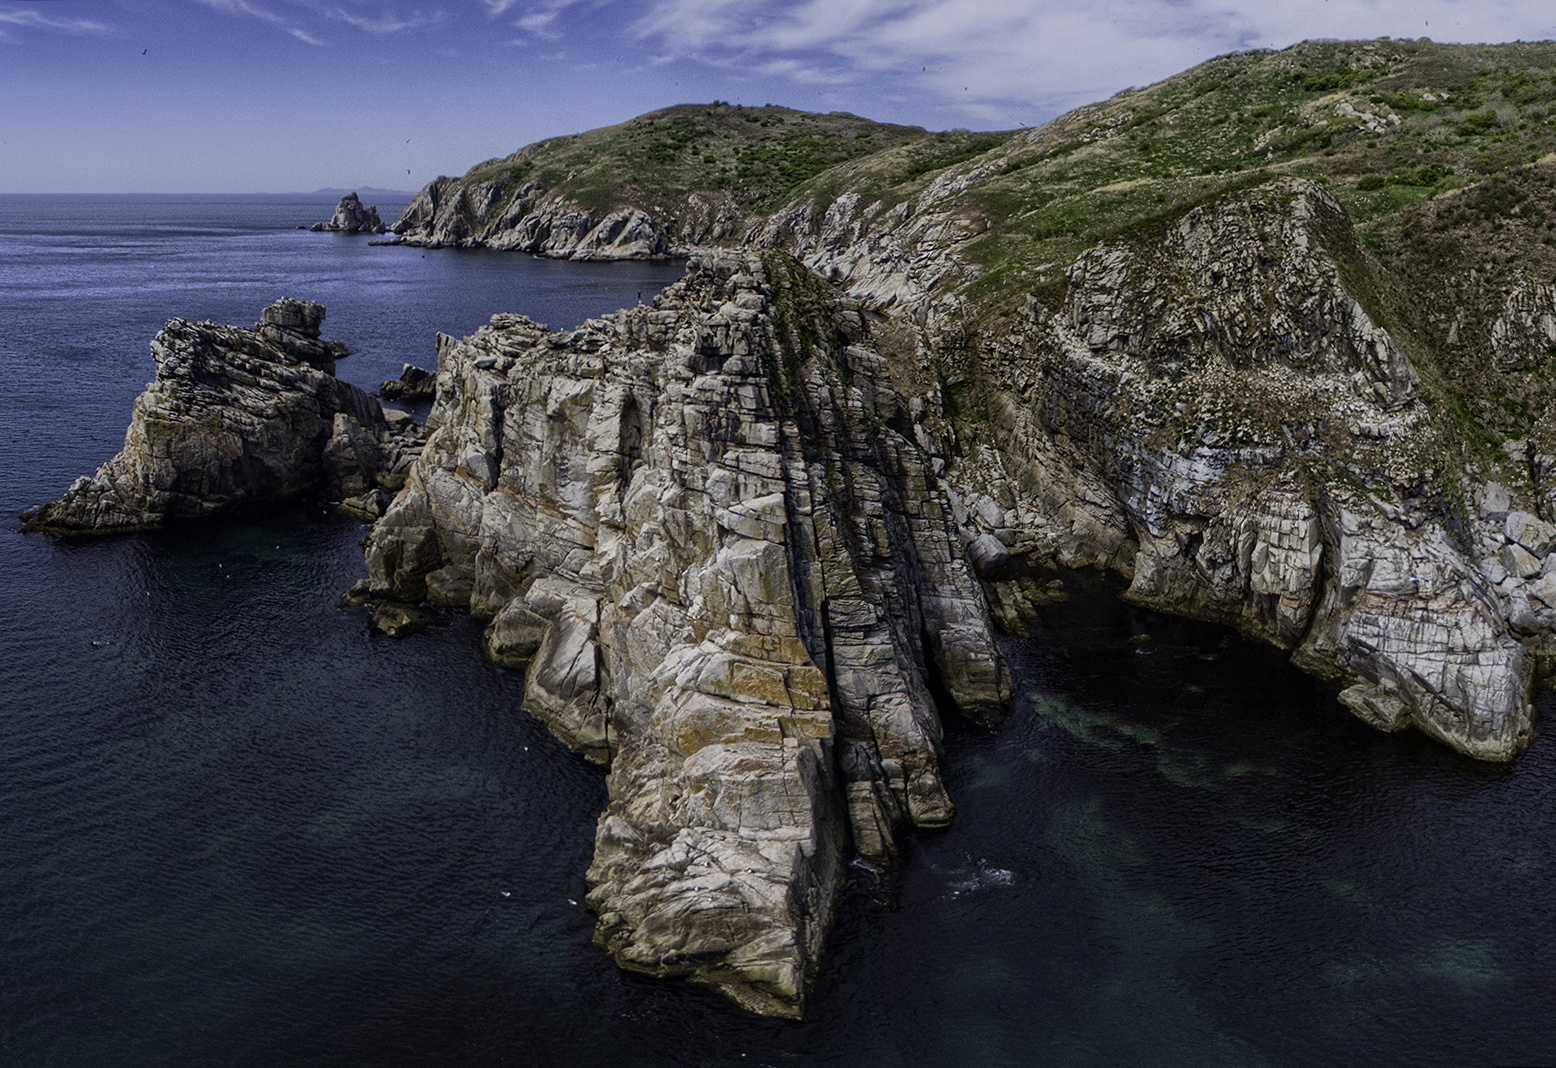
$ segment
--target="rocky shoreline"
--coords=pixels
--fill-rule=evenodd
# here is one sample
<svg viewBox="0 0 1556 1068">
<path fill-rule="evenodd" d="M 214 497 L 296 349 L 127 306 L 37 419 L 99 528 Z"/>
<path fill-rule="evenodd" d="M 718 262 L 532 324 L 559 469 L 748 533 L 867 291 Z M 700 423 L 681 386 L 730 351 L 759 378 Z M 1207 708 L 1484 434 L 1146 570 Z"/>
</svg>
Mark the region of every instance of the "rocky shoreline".
<svg viewBox="0 0 1556 1068">
<path fill-rule="evenodd" d="M 1065 264 L 1060 296 L 985 315 L 964 295 L 985 270 L 970 252 L 980 224 L 956 208 L 958 194 L 1004 167 L 998 159 L 949 168 L 902 202 L 805 195 L 749 227 L 715 209 L 676 232 L 732 247 L 702 251 L 655 301 L 557 334 L 521 315 L 498 315 L 467 339 L 438 335 L 436 376 L 405 375 L 384 390 L 432 389 L 425 429 L 332 377 L 338 347 L 319 340 L 319 306 L 279 301 L 252 331 L 173 320 L 153 343 L 159 378 L 137 402 L 124 452 L 27 521 L 53 534 L 133 529 L 326 487 L 374 526 L 365 546 L 368 577 L 352 594 L 388 633 L 410 633 L 427 604 L 460 607 L 485 620 L 486 654 L 525 673 L 524 708 L 585 757 L 610 767 L 588 880 L 598 942 L 625 968 L 709 985 L 757 1013 L 800 1016 L 851 858 L 887 864 L 912 829 L 946 826 L 955 811 L 938 769 L 944 712 L 996 725 L 1012 697 L 995 632 L 1026 633 L 1063 568 L 1113 572 L 1136 604 L 1227 625 L 1287 653 L 1356 716 L 1385 732 L 1412 727 L 1477 760 L 1510 761 L 1533 737 L 1533 687 L 1556 660 L 1556 548 L 1554 460 L 1533 439 L 1502 442 L 1505 468 L 1466 459 L 1455 413 L 1426 399 L 1419 335 L 1333 192 L 1310 179 L 1264 175 L 1100 240 Z M 511 212 L 470 208 L 476 190 L 440 178 L 396 224 L 404 240 L 602 259 L 668 255 L 678 247 L 647 212 L 626 208 L 600 220 L 526 185 Z M 1550 357 L 1550 287 L 1519 285 L 1486 335 L 1497 368 L 1541 367 Z"/>
</svg>

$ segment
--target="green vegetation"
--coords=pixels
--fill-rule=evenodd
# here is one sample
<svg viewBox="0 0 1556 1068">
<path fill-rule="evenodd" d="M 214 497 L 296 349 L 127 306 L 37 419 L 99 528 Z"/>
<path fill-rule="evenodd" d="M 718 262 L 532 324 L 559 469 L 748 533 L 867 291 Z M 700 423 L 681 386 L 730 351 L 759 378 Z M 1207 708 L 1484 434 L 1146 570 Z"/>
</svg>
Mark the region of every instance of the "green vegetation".
<svg viewBox="0 0 1556 1068">
<path fill-rule="evenodd" d="M 527 181 L 567 195 L 588 211 L 606 211 L 625 206 L 672 209 L 675 203 L 696 192 L 727 191 L 739 206 L 754 212 L 776 208 L 796 186 L 833 165 L 896 146 L 935 137 L 920 128 L 876 123 L 847 113 L 813 114 L 774 106 L 748 107 L 717 102 L 707 105 L 682 105 L 643 115 L 624 124 L 530 145 L 509 157 L 480 164 L 462 179 L 467 186 L 491 181 L 499 185 L 498 201 L 505 202 Z"/>
<path fill-rule="evenodd" d="M 1288 175 L 1320 180 L 1332 190 L 1358 227 L 1359 262 L 1342 264 L 1348 287 L 1405 348 L 1421 374 L 1424 391 L 1464 447 L 1479 456 L 1510 435 L 1539 434 L 1556 442 L 1556 414 L 1546 413 L 1556 378 L 1551 362 L 1529 370 L 1487 369 L 1489 331 L 1510 289 L 1556 275 L 1556 43 L 1463 46 L 1381 39 L 1367 42 L 1306 42 L 1284 50 L 1228 54 L 1158 84 L 1079 109 L 1034 130 L 1002 133 L 942 132 L 879 124 L 851 115 L 715 104 L 672 107 L 611 128 L 542 143 L 476 167 L 464 180 L 472 234 L 495 221 L 526 182 L 594 213 L 632 205 L 666 220 L 686 219 L 694 201 L 734 220 L 707 240 L 731 240 L 781 206 L 810 207 L 817 217 L 847 194 L 867 226 L 901 226 L 927 207 L 964 237 L 957 251 L 974 270 L 959 280 L 970 330 L 1023 316 L 1031 304 L 1057 311 L 1066 299 L 1066 269 L 1084 250 L 1104 241 L 1150 242 L 1189 211 L 1222 195 Z"/>
</svg>

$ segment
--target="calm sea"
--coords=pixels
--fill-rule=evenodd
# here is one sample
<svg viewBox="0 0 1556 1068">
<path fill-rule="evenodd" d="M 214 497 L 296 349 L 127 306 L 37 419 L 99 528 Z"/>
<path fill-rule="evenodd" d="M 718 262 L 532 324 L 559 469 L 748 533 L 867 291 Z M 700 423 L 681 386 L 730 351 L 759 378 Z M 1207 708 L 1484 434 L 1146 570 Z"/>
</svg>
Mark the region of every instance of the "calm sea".
<svg viewBox="0 0 1556 1068">
<path fill-rule="evenodd" d="M 1543 737 L 1511 768 L 1474 764 L 1412 735 L 1383 737 L 1354 722 L 1278 657 L 1222 631 L 1125 609 L 1101 583 L 1082 580 L 1031 639 L 1009 643 L 1022 696 L 999 734 L 951 725 L 946 774 L 960 813 L 952 830 L 914 840 L 896 873 L 856 872 L 805 1023 L 762 1021 L 693 988 L 622 974 L 591 944 L 592 918 L 580 904 L 604 779 L 519 712 L 522 677 L 481 660 L 478 628 L 456 612 L 400 644 L 375 636 L 335 599 L 360 575 L 363 528 L 304 503 L 259 516 L 84 543 L 0 533 L 0 1063 L 18 1066 L 595 1065 L 888 1066 L 1484 1064 L 1556 1063 L 1556 749 Z M 435 331 L 466 334 L 496 311 L 521 311 L 559 328 L 650 295 L 679 272 L 671 265 L 571 265 L 514 255 L 372 247 L 365 238 L 298 232 L 334 207 L 316 197 L 0 197 L 0 510 L 10 516 L 50 499 L 119 448 L 133 398 L 153 374 L 146 343 L 169 316 L 247 324 L 283 294 L 326 304 L 325 334 L 354 348 L 342 376 L 370 388 L 408 362 L 432 366 Z"/>
</svg>

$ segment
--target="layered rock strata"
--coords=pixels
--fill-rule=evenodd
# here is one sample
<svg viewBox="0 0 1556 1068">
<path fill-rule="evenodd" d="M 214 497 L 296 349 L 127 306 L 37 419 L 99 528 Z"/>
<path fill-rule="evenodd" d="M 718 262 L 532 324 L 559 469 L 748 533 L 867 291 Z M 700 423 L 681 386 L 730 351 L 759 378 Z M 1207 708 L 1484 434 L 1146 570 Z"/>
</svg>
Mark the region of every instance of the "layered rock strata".
<svg viewBox="0 0 1556 1068">
<path fill-rule="evenodd" d="M 92 474 L 76 481 L 61 499 L 23 517 L 28 529 L 60 534 L 106 533 L 160 526 L 168 520 L 209 515 L 291 497 L 333 485 L 340 495 L 366 495 L 397 490 L 420 450 L 421 430 L 401 412 L 388 419 L 373 397 L 333 376 L 336 358 L 347 354 L 344 345 L 320 339 L 323 306 L 284 298 L 267 307 L 253 329 L 171 320 L 150 343 L 157 377 L 136 400 L 122 451 Z"/>
<path fill-rule="evenodd" d="M 362 206 L 357 192 L 349 192 L 341 198 L 330 220 L 314 224 L 308 228 L 313 232 L 365 233 L 380 234 L 386 232 L 387 228 L 381 220 L 375 206 Z"/>
<path fill-rule="evenodd" d="M 1514 525 L 1507 504 L 1482 518 L 1455 488 L 1449 434 L 1419 400 L 1416 372 L 1393 336 L 1370 316 L 1353 294 L 1373 284 L 1344 212 L 1321 186 L 1291 180 L 1224 197 L 1145 237 L 1094 247 L 1070 267 L 1066 304 L 1058 315 L 1035 314 L 1006 337 L 989 342 L 983 358 L 1002 385 L 995 404 L 998 457 L 992 468 L 953 464 L 948 477 L 969 500 L 1013 497 L 994 525 L 973 509 L 966 532 L 998 534 L 1020 555 L 1055 563 L 1104 563 L 1130 578 L 1128 598 L 1155 608 L 1228 624 L 1292 653 L 1298 666 L 1334 683 L 1345 706 L 1382 730 L 1413 726 L 1479 759 L 1508 760 L 1532 737 L 1531 660 L 1523 643 L 1536 625 L 1527 605 L 1515 627 L 1519 591 L 1496 586 L 1510 574 L 1537 579 L 1545 565 L 1523 543 L 1549 551 L 1535 524 Z M 999 617 L 1017 627 L 1023 615 L 1017 583 L 993 583 Z M 1514 563 L 1501 570 L 1474 562 L 1480 555 Z"/>
<path fill-rule="evenodd" d="M 902 826 L 943 827 L 953 812 L 939 773 L 940 723 L 934 692 L 985 722 L 999 718 L 1011 688 L 944 489 L 911 432 L 911 418 L 855 307 L 783 255 L 702 258 L 654 302 L 557 335 L 520 316 L 501 316 L 466 340 L 440 339 L 438 389 L 427 448 L 368 544 L 369 585 L 374 596 L 462 603 L 491 619 L 485 640 L 494 659 L 526 669 L 525 707 L 589 759 L 610 762 L 610 803 L 598 826 L 588 901 L 600 915 L 596 938 L 625 967 L 710 984 L 756 1012 L 799 1016 L 852 851 L 876 860 L 891 856 Z"/>
<path fill-rule="evenodd" d="M 744 218 L 727 195 L 711 194 L 689 196 L 673 226 L 662 214 L 631 206 L 604 212 L 587 210 L 572 199 L 529 182 L 512 191 L 496 180 L 470 184 L 443 176 L 421 190 L 392 227 L 403 243 L 427 247 L 486 247 L 582 261 L 662 259 L 686 252 L 689 243 L 734 239 Z"/>
</svg>

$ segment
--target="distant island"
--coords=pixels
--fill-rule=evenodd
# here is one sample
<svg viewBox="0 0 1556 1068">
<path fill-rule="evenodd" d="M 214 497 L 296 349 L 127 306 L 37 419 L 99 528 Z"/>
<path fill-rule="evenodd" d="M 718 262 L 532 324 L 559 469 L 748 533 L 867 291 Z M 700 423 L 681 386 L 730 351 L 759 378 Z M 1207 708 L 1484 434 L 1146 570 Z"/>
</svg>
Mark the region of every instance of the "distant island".
<svg viewBox="0 0 1556 1068">
<path fill-rule="evenodd" d="M 362 197 L 380 197 L 407 198 L 415 195 L 414 191 L 393 190 L 367 186 L 352 188 L 323 188 L 304 195 L 339 198 L 353 192 Z"/>
</svg>

